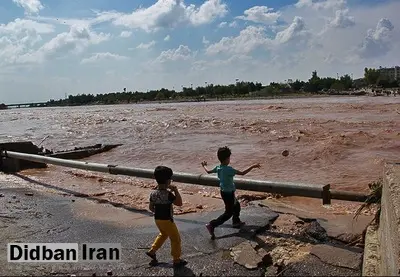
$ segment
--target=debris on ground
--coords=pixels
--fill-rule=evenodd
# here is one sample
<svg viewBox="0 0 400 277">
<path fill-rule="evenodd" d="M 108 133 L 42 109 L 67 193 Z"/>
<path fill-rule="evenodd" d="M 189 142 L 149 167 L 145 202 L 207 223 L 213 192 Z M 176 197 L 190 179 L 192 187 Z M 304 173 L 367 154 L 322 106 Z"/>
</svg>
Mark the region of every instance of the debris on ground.
<svg viewBox="0 0 400 277">
<path fill-rule="evenodd" d="M 329 245 L 314 245 L 309 253 L 319 258 L 323 262 L 336 266 L 348 268 L 357 270 L 361 266 L 362 262 L 362 255 L 361 250 L 357 249 L 359 251 L 354 250 L 350 251 L 351 250 L 331 246 Z M 335 253 L 337 259 L 332 259 L 331 253 Z"/>
<path fill-rule="evenodd" d="M 327 236 L 326 230 L 316 221 L 312 221 L 306 225 L 304 230 L 304 234 L 310 237 L 315 240 L 322 242 L 326 241 L 328 237 Z"/>
<path fill-rule="evenodd" d="M 263 249 L 259 247 L 258 243 L 250 241 L 246 241 L 230 249 L 230 253 L 235 263 L 239 264 L 251 270 L 256 269 L 260 266 L 268 266 L 272 264 L 272 260 L 270 254 Z"/>
<path fill-rule="evenodd" d="M 230 249 L 230 254 L 234 262 L 252 270 L 263 267 L 265 270 L 265 276 L 277 276 L 292 265 L 297 264 L 311 255 L 317 257 L 323 262 L 335 267 L 343 267 L 352 270 L 358 270 L 362 257 L 362 249 L 354 247 L 351 249 L 342 245 L 339 241 L 330 240 L 325 229 L 315 220 L 301 219 L 294 215 L 290 214 L 280 214 L 269 229 L 258 235 L 254 238 L 244 242 Z M 333 245 L 326 245 L 327 241 Z M 335 253 L 333 258 L 331 253 Z"/>
</svg>

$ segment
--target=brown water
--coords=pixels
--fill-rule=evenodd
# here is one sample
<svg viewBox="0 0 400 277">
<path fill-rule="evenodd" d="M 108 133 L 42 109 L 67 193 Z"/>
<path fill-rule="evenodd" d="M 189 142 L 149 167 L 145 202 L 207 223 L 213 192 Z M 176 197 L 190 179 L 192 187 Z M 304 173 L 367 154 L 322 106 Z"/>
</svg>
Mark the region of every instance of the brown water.
<svg viewBox="0 0 400 277">
<path fill-rule="evenodd" d="M 381 177 L 383 162 L 400 159 L 400 97 L 326 97 L 316 98 L 194 103 L 162 104 L 143 104 L 54 108 L 16 109 L 0 111 L 0 141 L 30 140 L 38 144 L 44 137 L 49 136 L 42 145 L 50 149 L 59 150 L 100 143 L 120 143 L 124 145 L 109 152 L 90 157 L 89 161 L 145 168 L 153 168 L 160 164 L 168 165 L 176 171 L 203 173 L 200 162 L 206 159 L 210 166 L 217 164 L 216 149 L 227 144 L 233 151 L 231 162 L 233 166 L 242 169 L 253 163 L 260 162 L 263 167 L 248 174 L 248 178 L 309 183 L 322 183 L 348 190 L 365 191 L 368 183 Z M 51 166 L 47 169 L 25 171 L 24 175 L 41 182 L 86 193 L 102 193 L 101 197 L 128 204 L 140 208 L 146 208 L 148 195 L 153 182 Z M 185 194 L 186 210 L 194 211 L 221 207 L 221 201 L 211 196 L 217 197 L 217 189 L 186 185 L 179 185 Z M 282 157 L 281 152 L 286 149 L 291 153 L 288 157 Z"/>
</svg>

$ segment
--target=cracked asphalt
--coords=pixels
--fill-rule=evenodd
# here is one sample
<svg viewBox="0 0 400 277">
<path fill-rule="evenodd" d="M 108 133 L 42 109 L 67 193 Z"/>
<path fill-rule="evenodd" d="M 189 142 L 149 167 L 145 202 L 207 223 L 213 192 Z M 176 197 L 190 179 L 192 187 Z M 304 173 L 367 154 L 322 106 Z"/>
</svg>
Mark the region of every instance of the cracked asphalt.
<svg viewBox="0 0 400 277">
<path fill-rule="evenodd" d="M 0 247 L 0 276 L 41 275 L 62 275 L 91 276 L 95 274 L 102 277 L 112 270 L 112 276 L 272 276 L 277 273 L 267 273 L 261 268 L 250 270 L 233 262 L 229 249 L 246 240 L 254 240 L 258 232 L 264 231 L 279 215 L 268 208 L 254 205 L 242 209 L 242 219 L 247 225 L 241 230 L 231 228 L 229 222 L 216 230 L 216 240 L 211 240 L 204 224 L 221 213 L 215 212 L 176 216 L 175 220 L 181 233 L 183 258 L 187 259 L 189 263 L 186 267 L 177 270 L 172 267 L 170 252 L 170 246 L 168 240 L 158 254 L 160 265 L 150 268 L 148 257 L 144 254 L 158 233 L 150 213 L 142 211 L 130 211 L 107 204 L 101 204 L 91 200 L 69 196 L 62 196 L 51 193 L 34 191 L 27 188 L 6 188 L 0 189 L 0 235 L 2 243 Z M 122 243 L 122 261 L 113 263 L 72 263 L 68 264 L 22 263 L 7 263 L 7 251 L 8 242 L 74 243 Z M 329 265 L 311 253 L 305 260 L 287 266 L 280 274 L 284 276 L 303 275 L 360 275 L 359 269 L 341 267 L 340 263 L 336 265 Z M 325 250 L 319 249 L 320 253 L 331 252 L 331 256 L 336 255 L 332 249 Z"/>
<path fill-rule="evenodd" d="M 167 276 L 171 275 L 178 276 L 213 275 L 262 276 L 262 269 L 250 271 L 239 265 L 233 263 L 227 250 L 245 240 L 254 236 L 255 232 L 268 225 L 271 220 L 275 219 L 278 215 L 267 208 L 255 206 L 243 209 L 243 218 L 248 224 L 247 229 L 239 230 L 231 228 L 228 224 L 216 230 L 217 240 L 211 240 L 204 226 L 212 218 L 217 216 L 219 212 L 180 216 L 175 219 L 181 232 L 183 257 L 189 261 L 188 267 L 173 271 L 168 240 L 158 254 L 161 264 L 156 267 L 148 266 L 149 259 L 144 253 L 158 233 L 150 215 L 143 215 L 138 218 L 131 218 L 125 213 L 133 213 L 105 204 L 99 204 L 86 199 L 41 193 L 25 189 L 0 189 L 3 195 L 0 199 L 0 220 L 1 238 L 4 243 L 0 245 L 0 274 L 9 276 L 24 275 L 63 275 L 67 274 L 84 275 L 105 275 L 107 271 L 112 270 L 113 275 Z M 26 263 L 18 264 L 7 262 L 6 243 L 11 242 L 75 242 L 122 243 L 122 261 L 115 263 L 43 264 Z M 84 215 L 93 213 L 93 209 L 104 214 L 104 219 L 91 219 Z M 121 218 L 120 223 L 107 217 Z"/>
</svg>

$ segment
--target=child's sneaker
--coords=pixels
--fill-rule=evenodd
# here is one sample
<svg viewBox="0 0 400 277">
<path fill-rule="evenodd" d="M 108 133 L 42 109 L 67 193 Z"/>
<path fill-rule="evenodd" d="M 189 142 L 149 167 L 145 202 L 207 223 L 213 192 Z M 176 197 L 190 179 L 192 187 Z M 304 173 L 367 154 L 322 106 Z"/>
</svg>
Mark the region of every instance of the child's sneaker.
<svg viewBox="0 0 400 277">
<path fill-rule="evenodd" d="M 150 266 L 157 266 L 158 264 L 158 260 L 151 260 L 149 263 Z"/>
<path fill-rule="evenodd" d="M 241 222 L 233 223 L 232 226 L 234 228 L 240 228 L 245 225 L 245 222 L 239 221 Z"/>
<path fill-rule="evenodd" d="M 206 227 L 211 236 L 211 239 L 215 239 L 214 229 L 215 228 L 210 225 L 212 224 L 206 224 Z"/>
<path fill-rule="evenodd" d="M 174 268 L 181 267 L 182 267 L 188 264 L 189 263 L 185 260 L 181 259 L 179 261 L 175 261 L 173 262 L 173 266 Z"/>
<path fill-rule="evenodd" d="M 158 264 L 158 259 L 157 261 L 156 254 L 154 253 L 149 252 L 151 251 L 147 251 L 146 254 L 148 256 L 152 259 L 149 264 L 150 266 L 154 266 Z"/>
</svg>

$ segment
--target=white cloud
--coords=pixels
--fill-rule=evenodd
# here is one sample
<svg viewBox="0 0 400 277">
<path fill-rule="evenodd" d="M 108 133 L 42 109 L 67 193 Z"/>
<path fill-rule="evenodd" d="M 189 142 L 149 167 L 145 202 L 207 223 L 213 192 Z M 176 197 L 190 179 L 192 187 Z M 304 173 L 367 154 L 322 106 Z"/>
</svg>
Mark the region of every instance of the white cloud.
<svg viewBox="0 0 400 277">
<path fill-rule="evenodd" d="M 183 4 L 173 0 L 168 0 L 164 1 L 159 1 L 153 5 L 147 8 L 140 8 L 132 12 L 131 14 L 115 13 L 115 17 L 112 23 L 118 26 L 123 26 L 129 28 L 136 29 L 140 29 L 144 30 L 148 32 L 156 30 L 162 27 L 167 27 L 165 28 L 173 27 L 177 25 L 177 23 L 182 22 L 184 17 L 185 12 L 185 8 Z M 98 15 L 102 15 L 102 13 Z"/>
<path fill-rule="evenodd" d="M 244 29 L 243 29 L 237 37 L 224 37 L 218 42 L 207 47 L 206 52 L 209 55 L 213 55 L 221 53 L 228 53 L 232 54 L 243 53 L 249 53 L 261 46 L 267 45 L 270 40 L 265 33 L 265 28 L 252 26 L 248 26 Z"/>
<path fill-rule="evenodd" d="M 193 52 L 189 47 L 184 45 L 180 45 L 177 49 L 171 49 L 164 51 L 162 51 L 160 55 L 157 57 L 156 62 L 160 63 L 164 63 L 168 61 L 172 61 L 185 60 L 191 59 L 196 53 Z"/>
<path fill-rule="evenodd" d="M 300 0 L 294 5 L 298 8 L 308 8 L 310 7 L 317 10 L 328 9 L 333 9 L 335 10 L 344 8 L 346 5 L 346 0 L 320 0 L 318 1 L 314 0 Z"/>
<path fill-rule="evenodd" d="M 35 14 L 40 13 L 38 12 L 44 8 L 44 7 L 39 0 L 13 0 L 13 2 L 24 9 L 26 14 Z"/>
<path fill-rule="evenodd" d="M 16 64 L 20 56 L 28 52 L 35 45 L 42 40 L 41 34 L 49 34 L 55 31 L 52 25 L 40 23 L 31 20 L 21 19 L 18 18 L 13 21 L 6 24 L 0 24 L 0 65 Z"/>
<path fill-rule="evenodd" d="M 121 37 L 126 38 L 131 37 L 132 36 L 132 32 L 130 31 L 122 31 L 120 35 Z"/>
<path fill-rule="evenodd" d="M 229 23 L 225 21 L 223 22 L 222 22 L 217 26 L 220 28 L 224 28 L 228 26 L 232 28 L 234 28 L 238 26 L 237 22 L 235 21 L 233 21 Z"/>
<path fill-rule="evenodd" d="M 234 22 L 229 23 L 229 27 L 234 28 L 235 28 L 239 25 L 238 24 L 236 21 L 232 21 Z"/>
<path fill-rule="evenodd" d="M 170 35 L 167 35 L 164 39 L 164 41 L 169 41 L 170 39 Z"/>
<path fill-rule="evenodd" d="M 49 59 L 63 57 L 69 53 L 80 53 L 84 50 L 91 45 L 95 45 L 107 40 L 110 39 L 110 35 L 102 33 L 97 34 L 85 26 L 72 26 L 68 32 L 61 33 L 46 43 L 42 46 L 36 51 L 31 51 L 19 57 L 18 60 L 21 63 L 39 63 Z"/>
<path fill-rule="evenodd" d="M 305 42 L 311 37 L 311 33 L 307 30 L 303 18 L 296 16 L 291 24 L 286 28 L 276 34 L 275 38 L 268 37 L 265 27 L 259 26 L 248 26 L 240 32 L 238 36 L 234 37 L 224 37 L 218 42 L 208 46 L 205 52 L 209 55 L 214 55 L 222 53 L 237 54 L 244 54 L 246 55 L 261 47 L 265 49 L 274 49 L 288 43 L 293 42 L 297 44 Z"/>
<path fill-rule="evenodd" d="M 70 27 L 75 26 L 84 26 L 89 28 L 99 24 L 109 22 L 119 17 L 122 14 L 112 11 L 101 12 L 93 10 L 95 17 L 85 18 L 64 18 L 56 17 L 34 16 L 28 16 L 27 18 L 35 20 L 41 22 L 45 22 L 53 24 L 61 25 L 65 25 Z"/>
<path fill-rule="evenodd" d="M 244 12 L 244 16 L 237 16 L 236 18 L 257 23 L 267 24 L 271 24 L 276 23 L 279 18 L 280 18 L 281 14 L 280 12 L 273 12 L 274 9 L 270 8 L 266 6 L 255 6 L 245 11 Z"/>
<path fill-rule="evenodd" d="M 227 26 L 228 24 L 228 22 L 222 22 L 218 25 L 220 29 L 221 28 L 222 28 Z"/>
<path fill-rule="evenodd" d="M 150 42 L 146 44 L 144 43 L 139 44 L 136 48 L 137 49 L 149 49 L 153 47 L 156 43 L 157 42 L 153 40 L 153 41 Z"/>
<path fill-rule="evenodd" d="M 98 12 L 96 16 L 102 17 L 106 20 L 112 20 L 114 25 L 122 26 L 134 29 L 141 29 L 147 32 L 156 31 L 162 28 L 171 28 L 176 26 L 181 23 L 187 22 L 195 26 L 210 23 L 215 19 L 227 15 L 227 5 L 222 3 L 221 0 L 206 0 L 199 8 L 192 4 L 187 6 L 182 0 L 160 0 L 148 8 L 140 8 L 129 14 L 114 12 Z"/>
<path fill-rule="evenodd" d="M 368 30 L 367 35 L 364 39 L 359 50 L 360 56 L 364 58 L 376 57 L 384 55 L 391 49 L 391 42 L 392 34 L 394 27 L 390 20 L 386 19 L 387 18 L 383 18 L 379 20 L 379 21 L 375 29 Z"/>
<path fill-rule="evenodd" d="M 5 34 L 19 34 L 23 32 L 29 31 L 33 31 L 39 34 L 46 34 L 54 32 L 54 26 L 49 24 L 40 23 L 32 20 L 22 19 L 17 18 L 13 21 L 8 23 L 9 24 L 0 24 L 0 33 Z"/>
<path fill-rule="evenodd" d="M 310 34 L 306 29 L 304 19 L 301 17 L 296 16 L 290 26 L 284 30 L 277 33 L 275 40 L 280 44 L 283 44 L 293 40 L 309 39 Z"/>
<path fill-rule="evenodd" d="M 305 42 L 300 45 L 295 45 L 297 40 L 292 40 L 292 42 L 284 46 L 275 47 L 272 56 L 280 55 L 276 59 L 276 64 L 282 65 L 290 71 L 294 71 L 294 68 L 302 68 L 301 71 L 310 71 L 314 68 L 326 75 L 334 74 L 334 77 L 339 70 L 339 74 L 354 73 L 354 77 L 358 76 L 359 68 L 392 65 L 393 56 L 396 56 L 396 48 L 400 47 L 400 33 L 396 26 L 400 26 L 400 19 L 397 15 L 396 11 L 400 9 L 400 1 L 393 1 L 371 6 L 366 5 L 352 4 L 350 14 L 346 12 L 343 14 L 354 20 L 354 24 L 334 24 L 333 20 L 336 16 L 337 9 L 321 9 L 317 14 L 314 8 L 309 7 L 300 9 L 295 7 L 288 7 L 281 11 L 285 22 L 298 15 L 305 19 L 308 34 L 303 37 Z M 372 29 L 374 34 L 377 27 L 377 22 L 382 18 L 388 18 L 395 28 L 389 34 L 383 45 L 381 41 L 366 36 L 368 29 Z M 289 53 L 293 53 L 297 57 L 289 58 Z M 368 49 L 372 48 L 379 49 L 371 53 Z M 344 12 L 350 8 L 346 7 L 339 10 Z M 334 23 L 344 23 L 339 20 Z"/>
<path fill-rule="evenodd" d="M 3 65 L 14 64 L 19 56 L 25 52 L 26 46 L 27 48 L 26 43 L 22 43 L 3 36 L 4 37 L 0 37 L 0 65 Z"/>
<path fill-rule="evenodd" d="M 346 28 L 351 27 L 355 25 L 355 21 L 354 17 L 348 15 L 349 12 L 347 8 L 346 10 L 337 10 L 335 14 L 335 18 L 334 18 L 329 22 L 329 26 L 335 28 Z"/>
<path fill-rule="evenodd" d="M 253 62 L 254 61 L 251 56 L 243 55 L 239 54 L 235 54 L 230 57 L 226 59 L 206 60 L 200 60 L 193 62 L 191 70 L 194 71 L 202 71 L 207 70 L 210 68 L 217 68 L 221 66 L 228 66 L 236 63 L 240 63 L 242 65 L 246 65 Z"/>
<path fill-rule="evenodd" d="M 207 45 L 211 42 L 208 40 L 207 40 L 205 36 L 203 36 L 202 41 L 203 44 Z"/>
<path fill-rule="evenodd" d="M 83 59 L 81 62 L 82 64 L 93 63 L 104 60 L 115 60 L 120 61 L 129 59 L 128 57 L 119 55 L 117 54 L 113 54 L 109 52 L 104 52 L 102 53 L 96 53 L 91 56 L 91 57 Z"/>
<path fill-rule="evenodd" d="M 209 23 L 218 18 L 224 17 L 228 13 L 227 6 L 220 0 L 207 0 L 201 5 L 197 7 L 194 4 L 186 5 L 183 0 L 159 0 L 154 4 L 146 8 L 141 7 L 135 10 L 131 13 L 123 13 L 115 11 L 100 11 L 94 10 L 95 17 L 91 18 L 61 18 L 36 16 L 30 18 L 37 20 L 57 24 L 73 26 L 78 25 L 92 26 L 97 24 L 111 21 L 115 26 L 122 26 L 133 29 L 141 29 L 147 32 L 152 32 L 164 28 L 172 28 L 177 26 L 182 23 L 188 23 L 194 26 L 197 26 Z"/>
<path fill-rule="evenodd" d="M 221 2 L 221 0 L 206 0 L 197 10 L 194 5 L 191 5 L 187 7 L 187 12 L 189 19 L 190 22 L 194 25 L 199 25 L 206 24 L 213 21 L 215 18 L 224 17 L 227 13 L 227 5 Z"/>
</svg>

